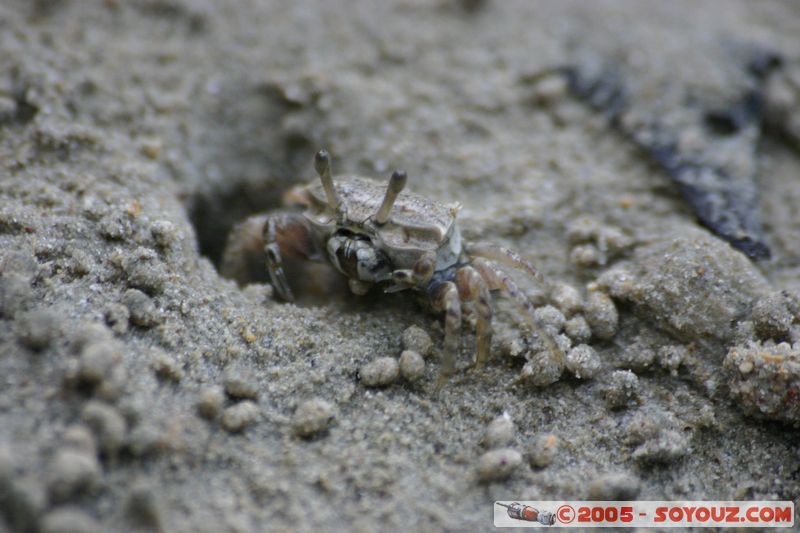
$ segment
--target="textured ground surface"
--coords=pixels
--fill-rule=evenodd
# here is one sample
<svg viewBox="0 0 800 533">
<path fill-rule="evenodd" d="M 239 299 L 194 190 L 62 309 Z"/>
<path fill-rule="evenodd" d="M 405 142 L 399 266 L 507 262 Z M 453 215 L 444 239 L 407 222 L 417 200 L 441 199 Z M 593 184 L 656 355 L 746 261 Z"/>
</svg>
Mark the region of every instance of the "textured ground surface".
<svg viewBox="0 0 800 533">
<path fill-rule="evenodd" d="M 640 118 L 682 105 L 727 106 L 742 94 L 741 49 L 776 49 L 790 64 L 800 58 L 800 11 L 794 2 L 578 2 L 406 1 L 386 2 L 38 1 L 8 0 L 0 11 L 0 530 L 159 529 L 171 531 L 343 530 L 490 529 L 493 499 L 798 499 L 799 489 L 800 357 L 797 294 L 800 289 L 800 159 L 782 133 L 796 131 L 800 79 L 776 80 L 775 125 L 742 164 L 753 165 L 761 222 L 773 259 L 756 265 L 699 225 L 665 173 L 596 112 L 570 95 L 563 80 L 541 72 L 598 56 L 623 67 L 627 80 L 636 80 L 635 107 Z M 312 177 L 311 156 L 322 145 L 331 151 L 336 171 L 387 177 L 395 165 L 409 171 L 409 188 L 443 202 L 460 201 L 464 236 L 513 247 L 539 267 L 549 280 L 577 287 L 591 317 L 588 288 L 612 295 L 619 311 L 618 333 L 605 341 L 602 319 L 589 342 L 603 364 L 582 381 L 568 372 L 549 386 L 510 385 L 524 369 L 544 369 L 515 325 L 513 307 L 499 303 L 492 361 L 485 370 L 460 375 L 435 398 L 436 357 L 427 360 L 423 381 L 367 388 L 358 369 L 379 357 L 399 357 L 403 330 L 416 324 L 441 346 L 442 326 L 404 294 L 358 298 L 325 281 L 304 285 L 299 306 L 276 302 L 267 284 L 239 288 L 215 270 L 228 229 L 248 214 L 279 206 L 285 190 Z M 522 453 L 522 463 L 505 480 L 484 454 L 492 441 Z M 505 411 L 513 422 L 513 435 L 485 437 L 488 424 Z M 473 352 L 474 335 L 467 334 L 460 363 L 465 366 Z"/>
</svg>

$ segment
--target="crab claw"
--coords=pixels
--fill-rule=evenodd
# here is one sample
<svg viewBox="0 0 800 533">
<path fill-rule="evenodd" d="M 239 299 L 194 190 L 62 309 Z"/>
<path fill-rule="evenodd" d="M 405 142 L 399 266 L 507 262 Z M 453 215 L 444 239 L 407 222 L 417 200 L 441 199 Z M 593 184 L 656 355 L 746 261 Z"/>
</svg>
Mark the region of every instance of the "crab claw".
<svg viewBox="0 0 800 533">
<path fill-rule="evenodd" d="M 295 298 L 286 278 L 285 272 L 281 264 L 280 256 L 280 252 L 277 244 L 273 243 L 266 246 L 267 269 L 273 286 L 281 298 L 290 302 L 294 302 Z"/>
</svg>

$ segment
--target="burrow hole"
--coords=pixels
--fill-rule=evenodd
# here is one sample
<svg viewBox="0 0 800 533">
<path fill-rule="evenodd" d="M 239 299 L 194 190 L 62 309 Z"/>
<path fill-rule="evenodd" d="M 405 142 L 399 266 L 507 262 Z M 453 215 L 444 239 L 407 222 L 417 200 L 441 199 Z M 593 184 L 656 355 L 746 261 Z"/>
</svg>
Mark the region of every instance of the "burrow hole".
<svg viewBox="0 0 800 533">
<path fill-rule="evenodd" d="M 200 253 L 211 261 L 219 272 L 223 253 L 229 233 L 235 225 L 256 214 L 273 212 L 284 208 L 282 198 L 291 187 L 305 183 L 313 176 L 313 155 L 318 147 L 311 134 L 276 134 L 276 126 L 286 114 L 294 110 L 270 94 L 256 91 L 252 94 L 226 100 L 227 108 L 219 110 L 207 119 L 215 125 L 203 140 L 203 148 L 196 164 L 200 167 L 213 165 L 214 175 L 185 200 L 190 219 L 195 229 Z M 287 261 L 284 266 L 299 305 L 317 305 L 347 293 L 345 283 L 328 265 Z M 259 257 L 249 262 L 245 283 L 269 283 L 265 261 Z"/>
</svg>

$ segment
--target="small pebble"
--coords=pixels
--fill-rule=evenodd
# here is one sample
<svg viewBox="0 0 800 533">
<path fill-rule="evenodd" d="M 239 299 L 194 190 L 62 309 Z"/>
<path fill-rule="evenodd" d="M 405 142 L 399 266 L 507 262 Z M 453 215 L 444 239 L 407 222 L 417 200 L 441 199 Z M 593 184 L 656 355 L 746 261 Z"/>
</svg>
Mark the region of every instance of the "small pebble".
<svg viewBox="0 0 800 533">
<path fill-rule="evenodd" d="M 152 357 L 151 365 L 158 378 L 164 380 L 176 383 L 182 379 L 184 374 L 180 364 L 172 357 L 166 353 L 161 351 Z"/>
<path fill-rule="evenodd" d="M 100 218 L 98 230 L 103 237 L 113 241 L 121 241 L 125 240 L 131 236 L 133 232 L 132 223 L 127 214 L 120 210 L 107 213 Z"/>
<path fill-rule="evenodd" d="M 745 376 L 751 373 L 755 368 L 754 364 L 752 360 L 745 360 L 738 364 L 738 369 L 741 374 Z"/>
<path fill-rule="evenodd" d="M 95 322 L 90 322 L 82 325 L 73 336 L 72 341 L 72 348 L 77 352 L 81 351 L 90 344 L 97 342 L 109 342 L 113 341 L 113 333 L 108 327 L 101 323 Z"/>
<path fill-rule="evenodd" d="M 249 327 L 246 326 L 242 328 L 241 333 L 242 339 L 249 344 L 253 344 L 258 338 L 251 330 Z"/>
<path fill-rule="evenodd" d="M 608 340 L 614 337 L 618 329 L 619 316 L 615 305 L 611 297 L 604 293 L 599 291 L 591 291 L 588 296 L 584 312 L 586 320 L 591 328 L 593 336 L 601 340 Z"/>
<path fill-rule="evenodd" d="M 71 256 L 68 269 L 77 277 L 82 277 L 90 273 L 93 269 L 94 262 L 91 256 L 82 249 L 75 249 L 71 251 Z"/>
<path fill-rule="evenodd" d="M 47 505 L 47 495 L 40 479 L 29 477 L 17 477 L 0 480 L 0 493 L 2 497 L 0 506 L 3 516 L 0 525 L 9 527 L 11 531 L 35 531 L 39 529 L 40 519 Z"/>
<path fill-rule="evenodd" d="M 418 352 L 410 350 L 404 350 L 401 354 L 399 361 L 400 372 L 404 379 L 413 382 L 419 381 L 425 375 L 425 362 L 423 357 Z"/>
<path fill-rule="evenodd" d="M 583 304 L 581 295 L 577 288 L 571 285 L 564 283 L 557 283 L 553 289 L 551 295 L 551 302 L 566 316 L 571 316 L 577 312 L 581 311 Z"/>
<path fill-rule="evenodd" d="M 151 227 L 151 233 L 156 243 L 163 249 L 171 249 L 181 238 L 180 233 L 172 222 L 165 220 L 154 221 Z"/>
<path fill-rule="evenodd" d="M 558 309 L 550 304 L 539 308 L 534 311 L 534 317 L 541 326 L 548 328 L 552 335 L 557 335 L 562 329 L 566 321 L 564 314 Z"/>
<path fill-rule="evenodd" d="M 654 365 L 656 360 L 657 354 L 645 337 L 636 337 L 633 341 L 627 344 L 620 353 L 616 353 L 614 363 L 617 367 L 624 368 L 638 372 L 646 371 Z"/>
<path fill-rule="evenodd" d="M 74 425 L 67 428 L 62 435 L 61 440 L 65 448 L 71 448 L 92 455 L 97 455 L 97 445 L 94 436 L 88 427 L 84 425 Z"/>
<path fill-rule="evenodd" d="M 597 220 L 590 217 L 584 217 L 571 223 L 566 230 L 569 241 L 573 244 L 580 244 L 591 243 L 597 246 L 600 257 L 600 264 L 604 264 L 607 259 L 617 256 L 631 247 L 634 243 L 633 239 L 626 234 L 619 228 L 612 226 L 604 225 Z"/>
<path fill-rule="evenodd" d="M 49 309 L 40 309 L 27 312 L 18 318 L 19 334 L 20 343 L 34 351 L 41 351 L 49 347 L 53 340 L 60 336 L 59 329 L 59 316 L 53 311 Z"/>
<path fill-rule="evenodd" d="M 626 407 L 638 399 L 639 387 L 638 377 L 632 372 L 628 370 L 618 370 L 611 373 L 607 386 L 604 392 L 604 397 L 607 405 L 612 409 L 617 409 Z"/>
<path fill-rule="evenodd" d="M 53 501 L 66 501 L 78 495 L 86 493 L 96 488 L 100 480 L 101 468 L 96 456 L 82 451 L 71 449 L 61 449 L 55 453 L 47 473 L 47 481 L 48 493 Z"/>
<path fill-rule="evenodd" d="M 33 298 L 33 290 L 28 280 L 22 275 L 15 273 L 3 273 L 0 277 L 0 317 L 8 319 L 12 318 L 17 314 L 24 310 L 28 304 Z"/>
<path fill-rule="evenodd" d="M 129 492 L 125 506 L 126 515 L 129 520 L 141 528 L 150 531 L 162 531 L 162 517 L 163 513 L 161 506 L 153 488 L 138 482 Z"/>
<path fill-rule="evenodd" d="M 777 341 L 787 339 L 794 319 L 793 313 L 791 313 L 787 304 L 787 297 L 780 292 L 773 292 L 768 295 L 759 299 L 755 304 L 752 311 L 752 318 L 756 334 L 763 340 L 773 339 Z"/>
<path fill-rule="evenodd" d="M 124 294 L 122 298 L 122 302 L 129 310 L 131 323 L 141 327 L 147 328 L 156 325 L 159 321 L 159 316 L 156 308 L 152 300 L 148 295 L 137 289 L 129 289 Z"/>
<path fill-rule="evenodd" d="M 113 342 L 95 342 L 85 346 L 81 351 L 78 364 L 78 379 L 83 385 L 95 386 L 99 384 L 110 375 L 114 367 L 120 363 L 120 357 Z"/>
<path fill-rule="evenodd" d="M 503 447 L 509 445 L 514 438 L 515 432 L 515 428 L 512 418 L 506 413 L 497 417 L 487 426 L 483 441 L 486 447 L 490 449 Z"/>
<path fill-rule="evenodd" d="M 156 295 L 162 293 L 166 285 L 169 276 L 163 264 L 147 259 L 136 259 L 126 263 L 127 282 L 130 286 L 152 295 Z"/>
<path fill-rule="evenodd" d="M 95 519 L 78 508 L 68 507 L 60 507 L 48 513 L 43 517 L 41 529 L 42 533 L 99 533 L 104 530 Z"/>
<path fill-rule="evenodd" d="M 582 245 L 578 245 L 572 248 L 569 259 L 572 264 L 578 268 L 586 269 L 596 267 L 604 264 L 605 262 L 603 256 L 595 245 L 591 244 L 584 244 Z"/>
<path fill-rule="evenodd" d="M 111 373 L 95 388 L 94 393 L 96 398 L 110 402 L 116 401 L 125 393 L 125 389 L 128 383 L 127 370 L 121 365 L 116 365 L 111 369 Z"/>
<path fill-rule="evenodd" d="M 121 335 L 127 332 L 129 326 L 130 314 L 128 307 L 122 304 L 117 303 L 113 303 L 106 306 L 104 312 L 105 321 L 114 333 Z"/>
<path fill-rule="evenodd" d="M 516 333 L 510 334 L 508 333 L 499 335 L 499 341 L 504 355 L 511 358 L 517 358 L 525 356 L 530 350 L 530 348 L 524 339 Z"/>
<path fill-rule="evenodd" d="M 107 456 L 112 457 L 116 455 L 124 440 L 127 428 L 126 421 L 116 408 L 98 401 L 90 401 L 85 406 L 82 412 L 82 419 L 92 431 L 101 451 Z"/>
<path fill-rule="evenodd" d="M 520 380 L 538 387 L 545 387 L 559 380 L 565 367 L 565 362 L 563 357 L 555 357 L 548 349 L 544 348 L 527 354 L 528 361 L 521 370 L 519 378 Z M 569 345 L 566 349 L 562 348 L 567 353 Z"/>
<path fill-rule="evenodd" d="M 800 402 L 797 397 L 800 386 L 800 343 L 791 344 L 784 342 L 775 345 L 771 340 L 765 343 L 751 340 L 742 345 L 736 345 L 730 348 L 723 362 L 723 370 L 731 395 L 746 414 L 779 421 L 796 426 L 800 426 Z"/>
<path fill-rule="evenodd" d="M 594 218 L 587 216 L 583 216 L 569 222 L 566 229 L 566 236 L 570 243 L 575 244 L 589 242 L 595 240 L 600 230 L 600 222 Z"/>
<path fill-rule="evenodd" d="M 592 331 L 586 319 L 581 315 L 575 315 L 565 323 L 564 329 L 567 336 L 576 344 L 585 344 L 591 339 Z"/>
<path fill-rule="evenodd" d="M 297 408 L 292 419 L 292 427 L 295 434 L 301 437 L 309 437 L 327 430 L 334 419 L 334 412 L 333 407 L 329 402 L 316 398 L 301 403 Z"/>
<path fill-rule="evenodd" d="M 414 325 L 407 328 L 402 335 L 402 345 L 404 350 L 414 351 L 425 357 L 430 355 L 433 345 L 433 343 L 430 337 L 426 331 L 419 327 Z"/>
<path fill-rule="evenodd" d="M 257 421 L 259 414 L 259 408 L 255 403 L 249 400 L 246 400 L 225 409 L 222 416 L 222 427 L 232 433 L 237 433 L 242 431 Z"/>
<path fill-rule="evenodd" d="M 650 463 L 667 464 L 672 463 L 686 455 L 689 450 L 689 440 L 686 435 L 674 430 L 662 430 L 655 437 L 646 441 L 635 449 L 631 455 L 632 458 L 642 463 Z"/>
<path fill-rule="evenodd" d="M 7 251 L 0 261 L 0 272 L 4 275 L 12 273 L 22 276 L 28 283 L 32 282 L 36 276 L 39 270 L 39 265 L 34 253 L 28 250 Z"/>
<path fill-rule="evenodd" d="M 517 450 L 510 448 L 501 448 L 488 451 L 479 458 L 477 469 L 478 479 L 482 482 L 500 481 L 509 478 L 522 464 L 522 455 Z"/>
<path fill-rule="evenodd" d="M 669 370 L 673 375 L 677 373 L 677 369 L 684 363 L 688 357 L 688 351 L 686 347 L 682 345 L 669 345 L 660 347 L 657 352 L 658 363 L 662 367 Z"/>
<path fill-rule="evenodd" d="M 581 344 L 572 348 L 566 355 L 566 367 L 577 379 L 590 379 L 596 376 L 600 372 L 602 365 L 600 358 L 596 351 L 590 346 L 585 344 Z"/>
<path fill-rule="evenodd" d="M 640 490 L 640 481 L 634 476 L 623 473 L 610 473 L 598 477 L 592 480 L 589 485 L 588 492 L 589 500 L 600 501 L 628 501 L 636 499 Z"/>
<path fill-rule="evenodd" d="M 537 437 L 534 441 L 530 451 L 530 464 L 535 467 L 542 468 L 551 464 L 555 458 L 559 448 L 559 440 L 554 434 L 544 434 Z"/>
<path fill-rule="evenodd" d="M 391 357 L 381 357 L 361 367 L 359 373 L 362 383 L 366 386 L 371 387 L 386 386 L 396 381 L 399 376 L 399 365 L 397 360 Z"/>
<path fill-rule="evenodd" d="M 570 338 L 564 333 L 561 333 L 555 336 L 554 336 L 553 340 L 560 350 L 564 353 L 566 353 L 572 348 L 573 344 Z"/>
<path fill-rule="evenodd" d="M 158 139 L 147 139 L 142 142 L 140 146 L 140 150 L 141 154 L 148 158 L 152 160 L 156 160 L 159 156 L 163 147 L 162 142 Z"/>
<path fill-rule="evenodd" d="M 213 419 L 217 417 L 222 409 L 225 399 L 224 393 L 221 387 L 214 386 L 206 389 L 201 392 L 195 405 L 200 416 L 207 419 Z"/>
<path fill-rule="evenodd" d="M 612 226 L 604 226 L 600 228 L 597 237 L 597 243 L 600 248 L 608 252 L 612 257 L 617 256 L 630 248 L 634 245 L 634 240 L 619 228 Z"/>
<path fill-rule="evenodd" d="M 127 434 L 125 449 L 134 457 L 138 458 L 156 454 L 157 452 L 169 449 L 173 441 L 170 441 L 170 436 L 163 431 L 156 423 L 149 419 L 140 420 Z"/>
<path fill-rule="evenodd" d="M 15 99 L 4 95 L 0 95 L 0 124 L 14 120 L 14 119 L 17 114 L 18 107 Z"/>
<path fill-rule="evenodd" d="M 544 106 L 549 106 L 554 104 L 565 97 L 568 91 L 568 85 L 564 76 L 547 76 L 535 84 L 533 91 L 533 98 L 535 103 Z"/>
<path fill-rule="evenodd" d="M 644 442 L 658 437 L 659 434 L 666 429 L 671 430 L 675 430 L 684 425 L 672 412 L 665 411 L 658 406 L 653 404 L 649 404 L 642 409 L 635 411 L 631 417 L 627 421 L 625 428 L 624 436 L 626 441 L 631 444 L 640 444 Z"/>
<path fill-rule="evenodd" d="M 699 429 L 717 428 L 719 425 L 714 407 L 710 404 L 704 404 L 698 409 L 693 411 L 687 419 L 687 421 Z"/>
<path fill-rule="evenodd" d="M 223 384 L 226 392 L 231 398 L 238 399 L 249 399 L 254 400 L 258 398 L 259 392 L 257 384 L 241 371 L 231 371 L 226 374 Z"/>
</svg>

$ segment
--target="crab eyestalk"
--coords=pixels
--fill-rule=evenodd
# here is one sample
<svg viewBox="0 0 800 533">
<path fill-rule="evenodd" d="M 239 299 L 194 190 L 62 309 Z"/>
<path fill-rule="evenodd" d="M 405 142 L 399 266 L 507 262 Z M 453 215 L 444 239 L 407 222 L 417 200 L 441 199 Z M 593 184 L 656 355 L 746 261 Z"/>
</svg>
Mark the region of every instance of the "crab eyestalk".
<svg viewBox="0 0 800 533">
<path fill-rule="evenodd" d="M 396 199 L 405 186 L 407 179 L 407 175 L 405 171 L 401 170 L 395 170 L 391 177 L 382 203 L 374 219 L 378 225 L 383 225 L 388 221 L 391 210 Z"/>
<path fill-rule="evenodd" d="M 316 153 L 314 163 L 315 169 L 319 176 L 326 194 L 328 204 L 332 210 L 339 212 L 342 202 L 335 189 L 331 171 L 330 159 L 327 151 L 323 149 Z"/>
</svg>

